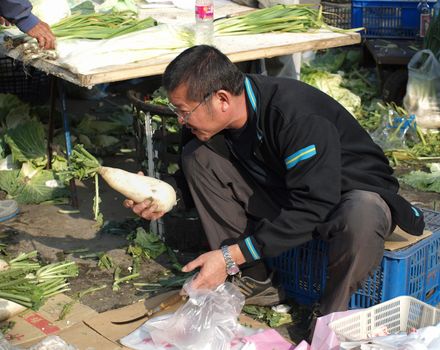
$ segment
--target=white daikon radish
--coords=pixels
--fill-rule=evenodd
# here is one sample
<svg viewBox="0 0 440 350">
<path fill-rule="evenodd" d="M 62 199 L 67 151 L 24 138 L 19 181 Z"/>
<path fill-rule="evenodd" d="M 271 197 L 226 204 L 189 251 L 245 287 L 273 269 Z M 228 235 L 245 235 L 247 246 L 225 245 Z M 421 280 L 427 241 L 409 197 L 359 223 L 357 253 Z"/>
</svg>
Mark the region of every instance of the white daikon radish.
<svg viewBox="0 0 440 350">
<path fill-rule="evenodd" d="M 0 299 L 0 322 L 8 319 L 9 318 L 14 316 L 21 312 L 22 312 L 28 309 L 26 307 L 11 301 L 1 298 Z"/>
<path fill-rule="evenodd" d="M 176 203 L 176 193 L 172 186 L 165 182 L 158 179 L 128 172 L 124 170 L 115 168 L 101 166 L 98 160 L 86 150 L 82 145 L 78 144 L 74 148 L 70 157 L 70 164 L 68 174 L 69 178 L 84 179 L 93 176 L 97 173 L 101 175 L 108 185 L 136 203 L 139 203 L 147 199 L 152 200 L 154 204 L 158 207 L 157 212 L 167 212 L 171 210 Z"/>
<path fill-rule="evenodd" d="M 1 259 L 0 260 L 0 271 L 4 271 L 8 269 L 9 269 L 9 264 L 5 261 Z"/>
<path fill-rule="evenodd" d="M 172 186 L 165 182 L 158 179 L 128 172 L 121 169 L 107 167 L 103 167 L 98 168 L 98 172 L 102 177 L 111 187 L 136 203 L 139 203 L 147 199 L 152 200 L 158 207 L 157 211 L 162 212 L 167 212 L 171 210 L 176 203 L 176 193 Z"/>
</svg>

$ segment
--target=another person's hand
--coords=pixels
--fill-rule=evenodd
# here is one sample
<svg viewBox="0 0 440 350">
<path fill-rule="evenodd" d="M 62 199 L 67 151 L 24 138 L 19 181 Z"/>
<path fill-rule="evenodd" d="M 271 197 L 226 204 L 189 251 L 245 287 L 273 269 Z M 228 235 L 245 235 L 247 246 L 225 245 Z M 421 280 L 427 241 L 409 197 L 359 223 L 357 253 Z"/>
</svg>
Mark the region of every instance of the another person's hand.
<svg viewBox="0 0 440 350">
<path fill-rule="evenodd" d="M 11 26 L 11 23 L 3 17 L 0 16 L 0 25 L 5 26 Z"/>
<path fill-rule="evenodd" d="M 157 211 L 157 205 L 152 201 L 148 199 L 140 203 L 135 203 L 133 200 L 127 199 L 123 202 L 124 207 L 131 209 L 134 213 L 147 220 L 156 220 L 163 216 L 166 213 Z M 144 175 L 143 172 L 138 172 L 139 175 Z"/>
<path fill-rule="evenodd" d="M 55 41 L 56 39 L 50 28 L 50 27 L 47 23 L 40 21 L 39 23 L 27 32 L 28 35 L 32 37 L 37 39 L 40 48 L 49 49 L 54 49 L 55 47 Z"/>
<path fill-rule="evenodd" d="M 199 272 L 192 282 L 191 287 L 197 289 L 214 289 L 223 283 L 224 283 L 227 277 L 226 268 L 226 264 L 221 250 L 214 250 L 203 254 L 183 267 L 182 272 L 190 272 L 197 268 L 201 268 Z"/>
</svg>

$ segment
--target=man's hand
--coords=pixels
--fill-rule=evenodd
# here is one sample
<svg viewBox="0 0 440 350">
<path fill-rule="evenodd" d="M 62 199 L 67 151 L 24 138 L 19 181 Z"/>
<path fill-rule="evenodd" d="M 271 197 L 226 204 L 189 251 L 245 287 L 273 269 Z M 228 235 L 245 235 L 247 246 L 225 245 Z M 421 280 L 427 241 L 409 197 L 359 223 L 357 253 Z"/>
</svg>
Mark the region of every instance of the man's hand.
<svg viewBox="0 0 440 350">
<path fill-rule="evenodd" d="M 7 20 L 4 18 L 0 16 L 0 25 L 5 26 L 11 26 L 11 23 Z"/>
<path fill-rule="evenodd" d="M 123 205 L 127 208 L 131 208 L 134 213 L 143 218 L 147 220 L 156 220 L 163 216 L 166 212 L 159 212 L 157 211 L 158 207 L 153 201 L 149 200 L 148 199 L 140 203 L 136 203 L 131 200 L 128 199 L 124 200 Z"/>
<path fill-rule="evenodd" d="M 40 48 L 49 49 L 54 49 L 55 47 L 55 41 L 56 39 L 50 28 L 50 27 L 47 23 L 40 21 L 39 23 L 27 32 L 28 35 L 32 37 L 37 39 Z"/>
<path fill-rule="evenodd" d="M 127 199 L 122 204 L 127 208 L 132 209 L 133 212 L 139 216 L 147 220 L 156 220 L 163 216 L 166 213 L 157 211 L 158 207 L 154 202 L 148 199 L 140 203 L 135 203 L 133 200 Z M 145 175 L 140 170 L 137 175 Z"/>
<path fill-rule="evenodd" d="M 192 271 L 197 268 L 200 268 L 200 271 L 192 282 L 191 287 L 197 289 L 214 289 L 220 285 L 220 284 L 224 283 L 227 277 L 226 268 L 226 264 L 222 254 L 221 250 L 214 250 L 207 253 L 204 253 L 194 260 L 190 262 L 182 268 L 182 272 L 188 272 Z"/>
</svg>

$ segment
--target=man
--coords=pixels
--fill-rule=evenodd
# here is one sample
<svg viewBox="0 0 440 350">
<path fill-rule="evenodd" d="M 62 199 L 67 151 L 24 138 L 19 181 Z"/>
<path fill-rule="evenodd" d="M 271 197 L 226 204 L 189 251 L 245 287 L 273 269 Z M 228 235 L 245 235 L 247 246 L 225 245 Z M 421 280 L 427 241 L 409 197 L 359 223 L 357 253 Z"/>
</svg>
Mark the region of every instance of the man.
<svg viewBox="0 0 440 350">
<path fill-rule="evenodd" d="M 420 235 L 424 229 L 423 214 L 397 194 L 398 184 L 382 151 L 352 116 L 337 102 L 317 89 L 295 80 L 254 75 L 245 76 L 218 50 L 209 46 L 197 46 L 184 51 L 167 68 L 163 77 L 163 84 L 179 121 L 196 137 L 186 144 L 182 153 L 183 169 L 212 251 L 203 254 L 183 267 L 184 272 L 201 269 L 193 283 L 194 288 L 213 288 L 224 282 L 229 274 L 247 298 L 247 303 L 269 305 L 279 302 L 277 291 L 272 285 L 263 260 L 315 238 L 323 239 L 329 243 L 328 282 L 318 310 L 322 315 L 347 309 L 350 296 L 364 279 L 380 262 L 383 255 L 384 240 L 393 230 L 396 224 L 409 233 Z M 157 213 L 153 202 L 134 203 L 128 200 L 123 203 L 145 219 L 156 219 L 164 213 Z"/>
<path fill-rule="evenodd" d="M 7 25 L 12 23 L 18 27 L 21 31 L 26 33 L 30 36 L 37 39 L 40 47 L 46 49 L 55 49 L 55 37 L 48 24 L 39 20 L 36 16 L 32 14 L 32 4 L 27 0 L 0 0 L 0 25 Z"/>
</svg>

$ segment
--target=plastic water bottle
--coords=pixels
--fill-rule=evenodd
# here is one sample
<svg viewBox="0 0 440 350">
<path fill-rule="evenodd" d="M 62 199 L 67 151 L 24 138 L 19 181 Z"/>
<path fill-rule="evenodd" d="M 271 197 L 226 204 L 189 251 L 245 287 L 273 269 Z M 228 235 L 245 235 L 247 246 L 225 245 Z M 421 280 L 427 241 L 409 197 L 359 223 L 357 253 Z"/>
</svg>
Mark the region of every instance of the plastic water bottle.
<svg viewBox="0 0 440 350">
<path fill-rule="evenodd" d="M 195 18 L 196 22 L 195 31 L 195 42 L 197 46 L 202 44 L 209 45 L 213 45 L 214 27 L 214 0 L 196 0 L 195 5 Z"/>
<path fill-rule="evenodd" d="M 419 36 L 423 38 L 426 34 L 428 30 L 431 18 L 431 11 L 429 6 L 426 0 L 422 0 L 418 5 L 417 9 L 418 9 L 420 16 L 420 25 Z"/>
</svg>

